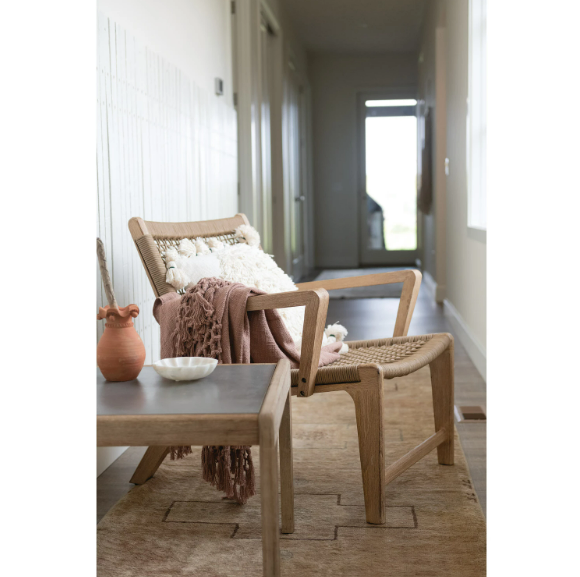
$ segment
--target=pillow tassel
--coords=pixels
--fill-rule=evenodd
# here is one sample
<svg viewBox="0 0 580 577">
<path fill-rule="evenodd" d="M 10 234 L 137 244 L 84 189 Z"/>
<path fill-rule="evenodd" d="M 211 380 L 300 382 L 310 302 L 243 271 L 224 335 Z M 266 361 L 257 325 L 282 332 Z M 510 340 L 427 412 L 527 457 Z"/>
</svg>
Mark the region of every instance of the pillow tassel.
<svg viewBox="0 0 580 577">
<path fill-rule="evenodd" d="M 190 282 L 188 276 L 181 269 L 177 268 L 176 264 L 173 260 L 167 263 L 167 269 L 166 282 L 171 285 L 178 290 L 183 288 Z"/>
</svg>

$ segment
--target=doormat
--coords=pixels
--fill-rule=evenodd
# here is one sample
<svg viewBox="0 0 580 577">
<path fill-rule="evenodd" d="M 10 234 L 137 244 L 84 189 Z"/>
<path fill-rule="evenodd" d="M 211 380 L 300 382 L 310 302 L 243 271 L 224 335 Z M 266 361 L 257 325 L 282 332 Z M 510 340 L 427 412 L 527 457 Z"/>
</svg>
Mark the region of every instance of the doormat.
<svg viewBox="0 0 580 577">
<path fill-rule="evenodd" d="M 371 298 L 400 298 L 402 289 L 402 282 L 397 284 L 381 285 L 366 287 L 360 287 L 344 289 L 340 289 L 329 291 L 329 295 L 330 299 L 348 299 Z M 379 273 L 407 270 L 409 267 L 384 267 L 380 268 L 348 269 L 330 269 L 324 270 L 313 280 L 318 281 L 360 276 Z"/>
</svg>

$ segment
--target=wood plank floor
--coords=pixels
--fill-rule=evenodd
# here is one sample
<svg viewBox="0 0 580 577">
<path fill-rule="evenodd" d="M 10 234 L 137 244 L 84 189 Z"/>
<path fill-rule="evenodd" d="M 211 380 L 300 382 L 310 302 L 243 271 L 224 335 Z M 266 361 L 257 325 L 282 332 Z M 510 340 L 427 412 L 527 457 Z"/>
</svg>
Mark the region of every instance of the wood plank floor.
<svg viewBox="0 0 580 577">
<path fill-rule="evenodd" d="M 341 322 L 349 331 L 348 340 L 370 339 L 388 337 L 392 334 L 399 299 L 345 299 L 329 301 L 328 323 Z M 97 523 L 106 513 L 133 486 L 129 481 L 146 448 L 135 447 L 129 449 L 122 455 L 104 472 L 97 478 Z M 458 423 L 457 428 L 473 481 L 484 515 L 486 510 L 486 423 Z M 486 406 L 486 385 L 461 344 L 456 337 L 455 360 L 455 401 L 457 405 L 477 405 Z M 422 289 L 408 334 L 413 335 L 441 332 L 453 332 L 443 313 L 443 307 L 434 303 L 426 292 Z"/>
</svg>

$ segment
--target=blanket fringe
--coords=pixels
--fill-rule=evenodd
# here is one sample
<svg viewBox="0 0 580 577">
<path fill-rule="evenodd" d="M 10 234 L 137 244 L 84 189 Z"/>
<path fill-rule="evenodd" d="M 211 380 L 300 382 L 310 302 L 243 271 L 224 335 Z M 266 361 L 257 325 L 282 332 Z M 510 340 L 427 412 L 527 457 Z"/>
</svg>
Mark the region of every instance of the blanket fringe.
<svg viewBox="0 0 580 577">
<path fill-rule="evenodd" d="M 234 499 L 241 504 L 245 504 L 255 493 L 255 481 L 254 470 L 250 446 L 233 447 L 227 446 L 204 446 L 202 452 L 202 459 L 203 479 L 219 490 L 224 492 L 226 498 Z"/>
<path fill-rule="evenodd" d="M 175 357 L 197 356 L 215 358 L 221 363 L 221 343 L 222 325 L 221 320 L 217 318 L 215 308 L 212 303 L 215 291 L 230 284 L 227 280 L 210 278 L 200 280 L 198 284 L 187 291 L 181 298 L 178 322 L 172 336 L 173 351 Z M 245 504 L 249 498 L 255 495 L 255 477 L 250 446 L 237 447 L 223 446 L 204 446 L 202 452 L 203 479 L 225 493 L 226 498 L 234 499 L 241 504 Z M 171 447 L 171 460 L 180 459 L 192 453 L 191 447 Z"/>
<path fill-rule="evenodd" d="M 182 446 L 178 447 L 170 447 L 170 460 L 184 459 L 187 455 L 192 454 L 192 450 L 191 446 Z"/>
</svg>

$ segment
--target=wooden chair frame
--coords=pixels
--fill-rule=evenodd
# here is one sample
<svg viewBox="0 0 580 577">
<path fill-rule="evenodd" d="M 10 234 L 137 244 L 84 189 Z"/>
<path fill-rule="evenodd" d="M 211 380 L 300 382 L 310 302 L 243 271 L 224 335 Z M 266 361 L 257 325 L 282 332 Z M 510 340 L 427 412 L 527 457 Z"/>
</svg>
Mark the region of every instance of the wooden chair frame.
<svg viewBox="0 0 580 577">
<path fill-rule="evenodd" d="M 423 364 L 430 363 L 436 433 L 385 470 L 383 427 L 383 379 L 399 375 L 385 375 L 382 365 L 371 363 L 358 365 L 359 382 L 316 384 L 316 377 L 329 300 L 328 290 L 387 284 L 404 283 L 396 318 L 393 337 L 406 337 L 410 325 L 421 282 L 421 273 L 415 269 L 362 276 L 302 283 L 297 284 L 299 291 L 255 296 L 248 299 L 247 311 L 305 306 L 305 314 L 298 383 L 292 390 L 292 394 L 307 397 L 316 393 L 344 391 L 350 395 L 355 405 L 367 522 L 377 524 L 385 523 L 385 486 L 437 446 L 439 463 L 453 465 L 453 338 L 449 335 L 435 335 L 438 340 L 430 355 L 425 356 Z M 231 218 L 208 221 L 181 223 L 162 223 L 133 218 L 129 221 L 129 228 L 156 297 L 177 290 L 165 282 L 165 267 L 154 239 L 178 239 L 230 235 L 238 226 L 249 223 L 245 215 L 238 214 Z M 152 476 L 160 465 L 168 452 L 167 447 L 149 447 L 130 482 L 141 484 Z M 400 374 L 408 374 L 420 367 L 414 366 Z"/>
</svg>

